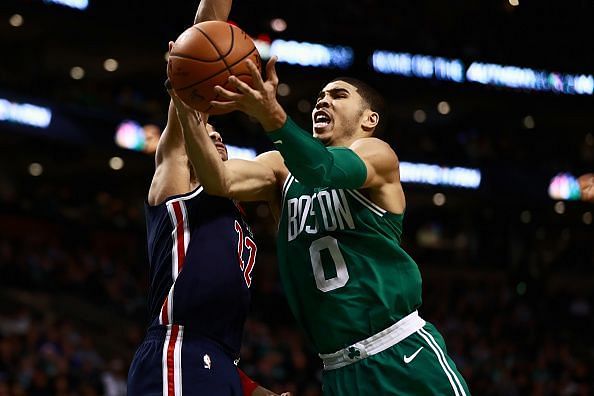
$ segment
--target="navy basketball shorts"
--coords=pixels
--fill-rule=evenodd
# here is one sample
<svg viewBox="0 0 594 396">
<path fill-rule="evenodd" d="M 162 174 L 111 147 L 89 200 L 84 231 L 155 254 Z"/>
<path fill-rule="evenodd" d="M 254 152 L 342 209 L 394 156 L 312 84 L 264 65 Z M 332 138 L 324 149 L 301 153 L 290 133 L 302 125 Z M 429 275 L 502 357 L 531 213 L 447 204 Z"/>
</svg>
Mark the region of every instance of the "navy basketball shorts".
<svg viewBox="0 0 594 396">
<path fill-rule="evenodd" d="M 150 327 L 144 340 L 137 350 L 130 367 L 128 378 L 128 396 L 190 396 L 194 395 L 207 396 L 242 396 L 240 378 L 232 357 L 225 353 L 217 343 L 202 336 L 185 331 L 184 326 L 178 325 L 159 325 Z"/>
</svg>

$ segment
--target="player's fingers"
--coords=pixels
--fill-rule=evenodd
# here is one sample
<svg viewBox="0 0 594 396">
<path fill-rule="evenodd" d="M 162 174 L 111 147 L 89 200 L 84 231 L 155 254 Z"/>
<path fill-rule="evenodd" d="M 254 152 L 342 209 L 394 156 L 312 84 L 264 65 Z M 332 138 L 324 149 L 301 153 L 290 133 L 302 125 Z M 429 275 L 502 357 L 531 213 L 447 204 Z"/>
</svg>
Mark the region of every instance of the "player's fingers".
<svg viewBox="0 0 594 396">
<path fill-rule="evenodd" d="M 277 56 L 272 56 L 266 65 L 266 69 L 267 81 L 270 81 L 274 86 L 278 86 L 279 80 L 276 72 L 275 65 L 277 61 Z"/>
<path fill-rule="evenodd" d="M 177 95 L 174 90 L 170 87 L 168 89 L 168 93 L 170 96 L 173 103 L 176 108 L 181 108 L 185 107 L 185 105 Z"/>
<path fill-rule="evenodd" d="M 169 41 L 168 46 L 169 53 L 170 53 L 173 47 L 174 43 L 173 41 Z"/>
<path fill-rule="evenodd" d="M 208 113 L 198 112 L 198 114 L 200 118 L 202 121 L 202 122 L 206 127 L 206 125 L 208 122 L 209 115 Z"/>
<path fill-rule="evenodd" d="M 230 76 L 228 80 L 238 89 L 241 93 L 255 97 L 255 91 L 247 84 L 239 79 L 235 76 Z"/>
<path fill-rule="evenodd" d="M 223 114 L 237 110 L 238 110 L 238 106 L 236 102 L 211 101 L 210 104 L 212 108 L 218 111 Z"/>
<path fill-rule="evenodd" d="M 263 91 L 265 89 L 264 86 L 264 82 L 260 73 L 260 72 L 256 66 L 252 61 L 248 59 L 246 63 L 251 74 L 253 87 L 257 90 Z"/>
<path fill-rule="evenodd" d="M 218 85 L 214 87 L 214 91 L 220 96 L 226 99 L 236 101 L 241 99 L 243 95 L 241 94 L 230 91 Z"/>
</svg>

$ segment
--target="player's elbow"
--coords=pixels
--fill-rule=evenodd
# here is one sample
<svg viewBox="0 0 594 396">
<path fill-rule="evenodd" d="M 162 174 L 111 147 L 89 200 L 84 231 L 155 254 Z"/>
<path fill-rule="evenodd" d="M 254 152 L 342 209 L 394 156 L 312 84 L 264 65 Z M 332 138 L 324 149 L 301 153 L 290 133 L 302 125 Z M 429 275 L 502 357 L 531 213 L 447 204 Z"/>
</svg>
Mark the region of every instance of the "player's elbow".
<svg viewBox="0 0 594 396">
<path fill-rule="evenodd" d="M 273 172 L 262 174 L 256 178 L 245 180 L 238 180 L 228 186 L 229 190 L 227 192 L 229 198 L 235 199 L 241 201 L 272 201 L 276 190 L 276 178 Z"/>
</svg>

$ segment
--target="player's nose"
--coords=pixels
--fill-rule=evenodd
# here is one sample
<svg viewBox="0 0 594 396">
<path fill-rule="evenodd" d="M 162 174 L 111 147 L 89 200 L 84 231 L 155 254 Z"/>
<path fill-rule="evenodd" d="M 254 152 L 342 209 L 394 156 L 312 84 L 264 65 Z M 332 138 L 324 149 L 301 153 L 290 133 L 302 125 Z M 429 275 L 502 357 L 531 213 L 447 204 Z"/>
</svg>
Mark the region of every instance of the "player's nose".
<svg viewBox="0 0 594 396">
<path fill-rule="evenodd" d="M 222 137 L 218 132 L 215 131 L 210 134 L 211 138 L 214 142 L 223 142 Z"/>
<path fill-rule="evenodd" d="M 321 98 L 316 102 L 315 109 L 327 108 L 330 104 L 329 101 L 328 96 L 325 96 Z"/>
</svg>

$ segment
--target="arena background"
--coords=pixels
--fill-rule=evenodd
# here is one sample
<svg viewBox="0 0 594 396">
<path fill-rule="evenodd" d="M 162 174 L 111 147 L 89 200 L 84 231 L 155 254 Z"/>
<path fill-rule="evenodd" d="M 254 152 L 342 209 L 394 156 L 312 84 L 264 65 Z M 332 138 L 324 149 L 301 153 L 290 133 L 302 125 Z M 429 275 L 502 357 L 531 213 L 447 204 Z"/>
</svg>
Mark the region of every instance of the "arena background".
<svg viewBox="0 0 594 396">
<path fill-rule="evenodd" d="M 311 126 L 309 113 L 316 94 L 326 81 L 340 75 L 356 76 L 378 87 L 388 101 L 386 138 L 407 167 L 404 245 L 418 263 L 425 278 L 421 314 L 443 331 L 450 352 L 475 395 L 589 395 L 594 393 L 593 291 L 594 287 L 594 233 L 591 204 L 579 201 L 574 177 L 594 170 L 594 43 L 594 4 L 587 0 L 562 2 L 517 0 L 457 1 L 286 1 L 236 1 L 230 18 L 259 41 L 261 52 L 279 54 L 280 100 L 287 111 L 306 130 Z M 168 100 L 164 87 L 167 43 L 191 24 L 198 2 L 1 0 L 0 5 L 0 359 L 0 395 L 124 395 L 127 367 L 144 331 L 146 316 L 147 267 L 143 207 L 154 165 L 151 155 L 117 146 L 114 137 L 119 127 L 126 145 L 142 149 L 142 126 L 164 127 Z M 275 262 L 274 231 L 265 205 L 248 205 L 260 248 L 253 286 L 253 308 L 246 329 L 240 366 L 264 385 L 276 391 L 293 391 L 297 395 L 320 395 L 320 363 L 295 324 L 283 296 Z M 227 143 L 261 152 L 271 148 L 258 124 L 239 113 L 213 120 Z"/>
</svg>

